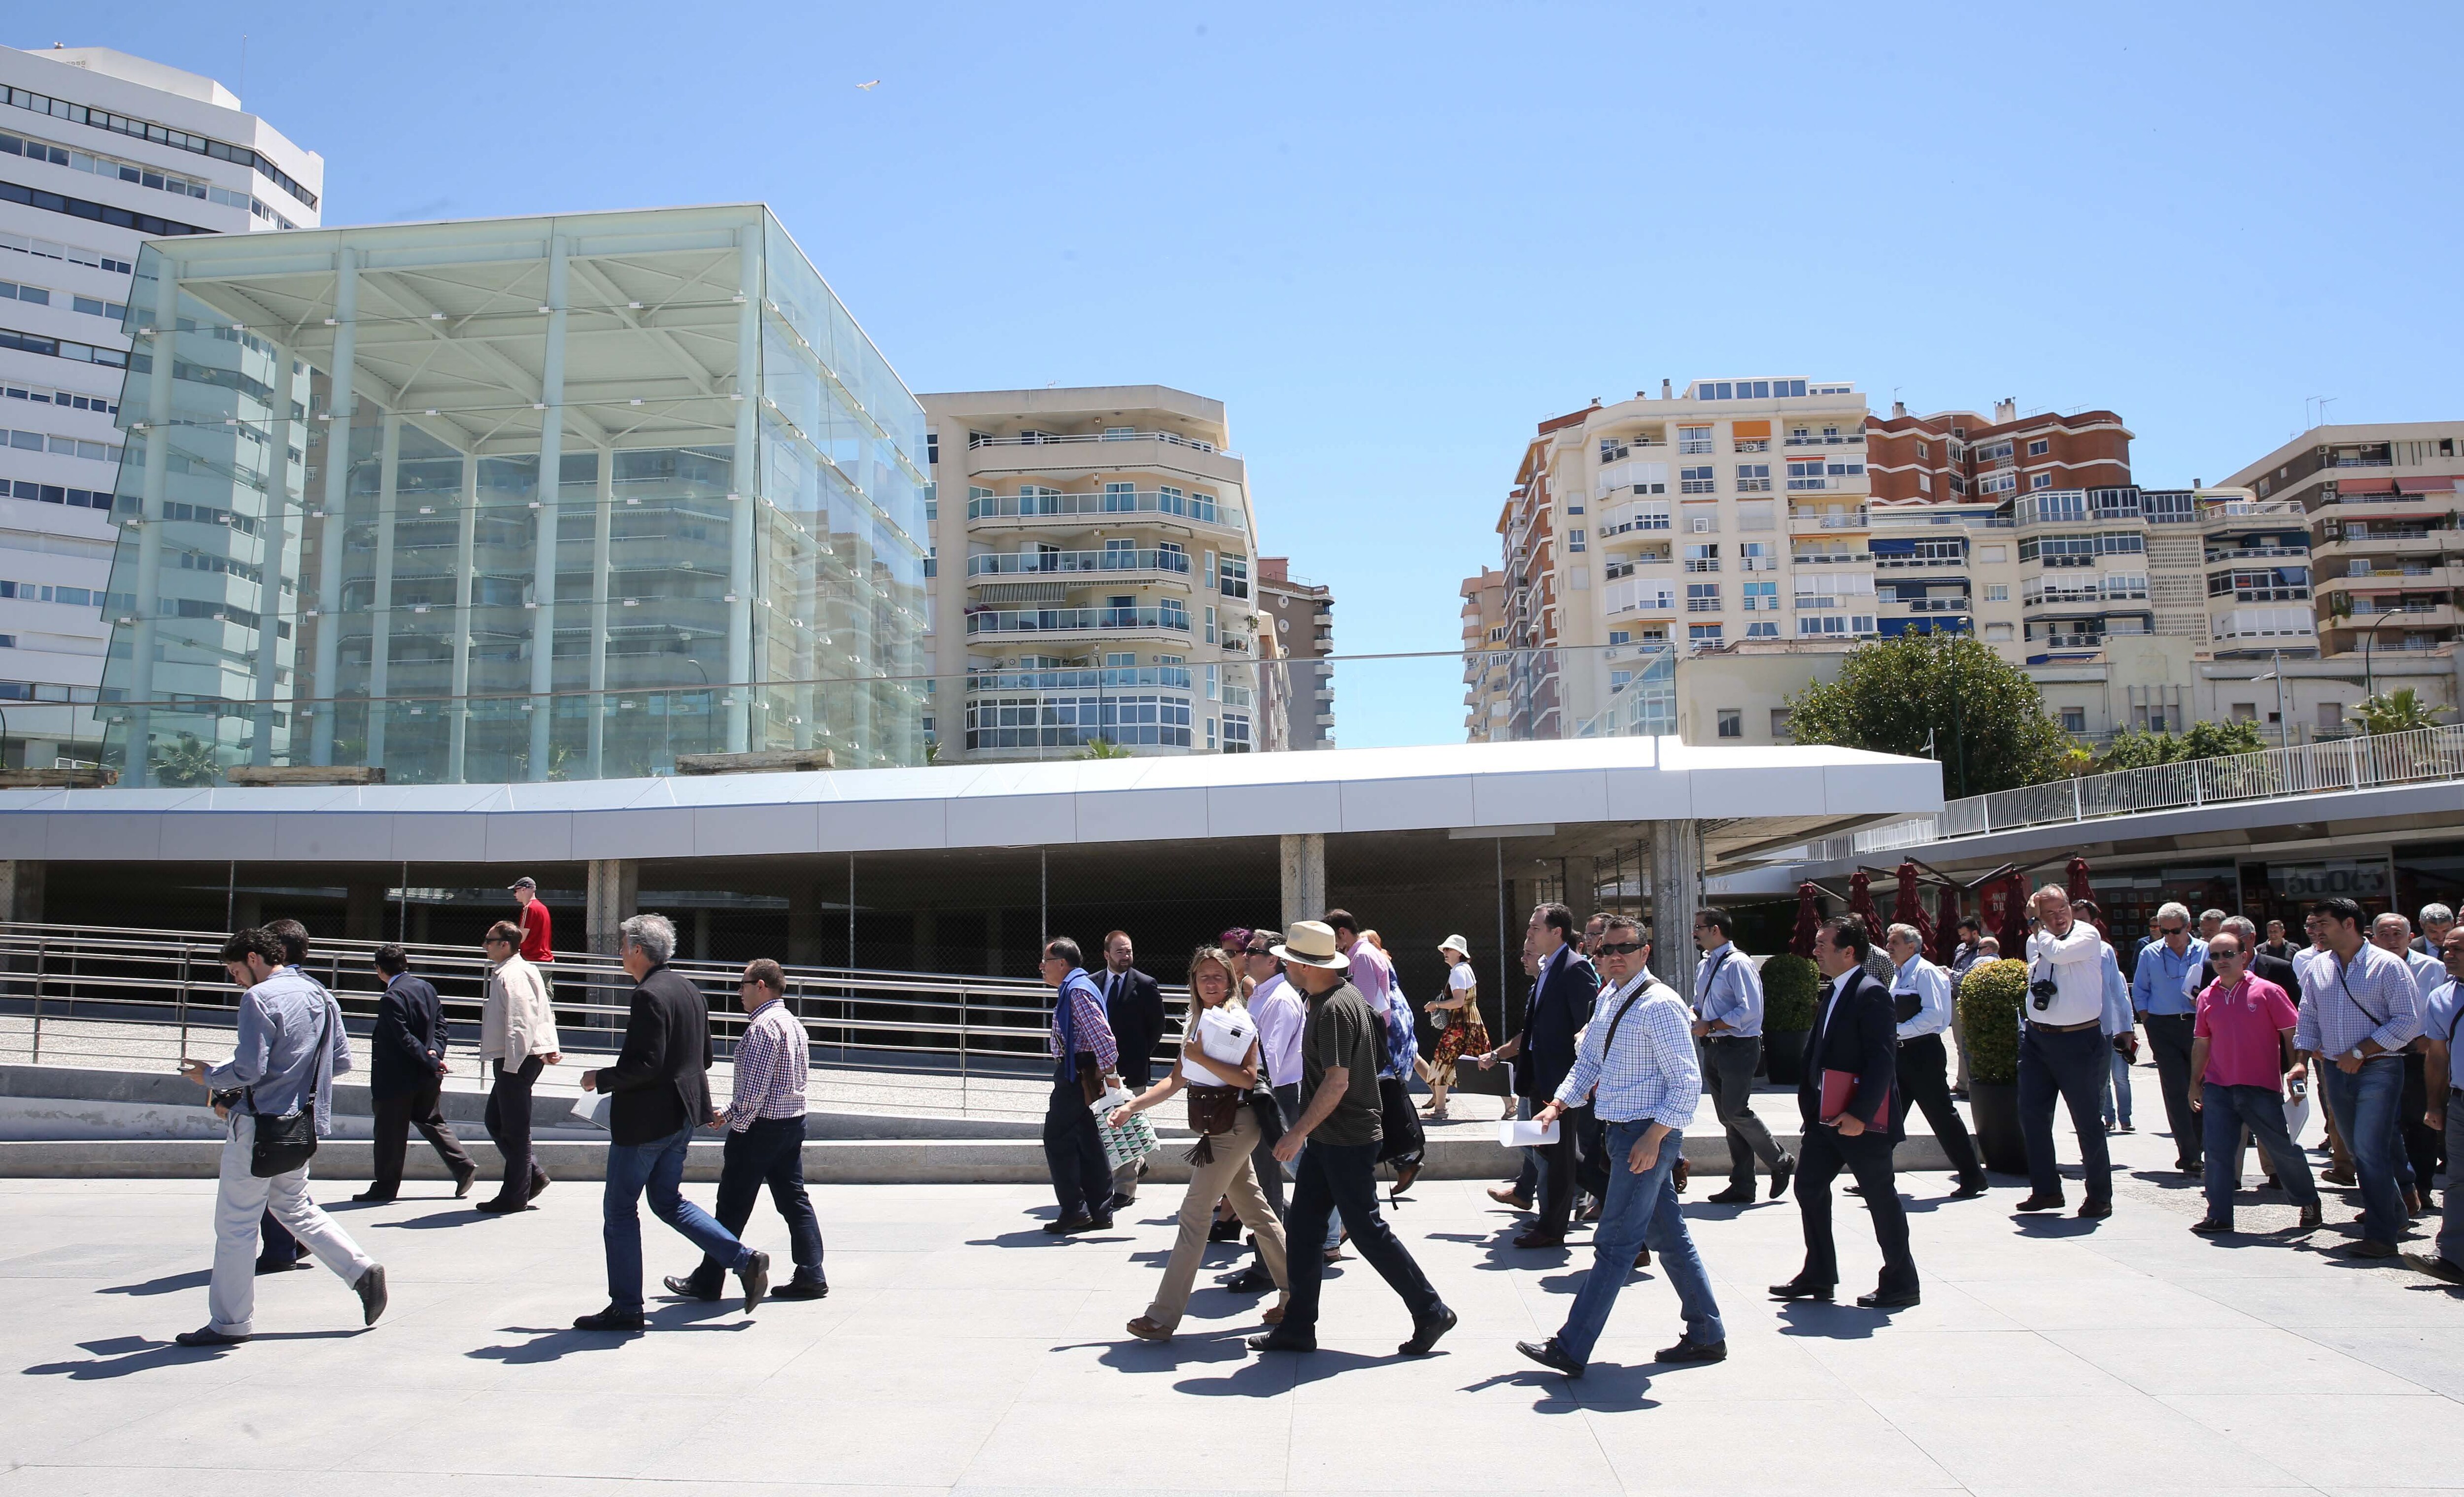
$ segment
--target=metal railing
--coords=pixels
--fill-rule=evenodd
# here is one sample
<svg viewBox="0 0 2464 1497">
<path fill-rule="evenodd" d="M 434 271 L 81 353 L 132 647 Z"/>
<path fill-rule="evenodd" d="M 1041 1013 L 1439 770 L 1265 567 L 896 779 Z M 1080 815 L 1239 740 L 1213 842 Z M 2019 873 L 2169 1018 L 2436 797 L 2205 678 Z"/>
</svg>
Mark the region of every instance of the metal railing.
<svg viewBox="0 0 2464 1497">
<path fill-rule="evenodd" d="M 2162 810 L 2464 779 L 2464 722 L 2392 734 L 2356 736 L 2321 742 L 2085 776 L 1950 802 L 1936 816 L 1922 816 L 1856 832 L 1848 852 L 1854 855 L 1919 847 L 1959 837 Z"/>
<path fill-rule="evenodd" d="M 968 442 L 969 449 L 1138 441 L 1152 441 L 1236 458 L 1237 454 L 1207 442 L 1170 431 L 1123 429 L 1095 433 L 1030 433 L 1009 437 L 971 435 Z"/>
<path fill-rule="evenodd" d="M 1009 1117 L 1042 1115 L 1051 1065 L 1045 1052 L 1053 990 L 1028 980 L 791 965 L 785 969 L 785 1002 L 808 1033 L 813 1068 L 807 1101 L 817 1110 Z M 183 1058 L 229 1059 L 241 992 L 217 958 L 224 936 L 216 933 L 0 922 L 0 1062 L 171 1070 Z M 612 958 L 573 954 L 541 969 L 551 978 L 564 1060 L 542 1079 L 572 1084 L 582 1070 L 607 1064 L 620 1048 L 632 980 Z M 452 1074 L 473 1075 L 488 961 L 470 948 L 406 944 L 409 970 L 437 987 L 451 1032 Z M 376 942 L 318 939 L 304 968 L 340 1000 L 361 1080 L 368 1063 L 368 1035 L 384 983 L 370 960 Z M 710 1002 L 717 1061 L 728 1066 L 748 1021 L 737 998 L 739 965 L 677 959 L 669 967 L 692 980 Z M 1164 988 L 1168 1012 L 1177 1022 L 1186 1002 L 1185 988 Z"/>
</svg>

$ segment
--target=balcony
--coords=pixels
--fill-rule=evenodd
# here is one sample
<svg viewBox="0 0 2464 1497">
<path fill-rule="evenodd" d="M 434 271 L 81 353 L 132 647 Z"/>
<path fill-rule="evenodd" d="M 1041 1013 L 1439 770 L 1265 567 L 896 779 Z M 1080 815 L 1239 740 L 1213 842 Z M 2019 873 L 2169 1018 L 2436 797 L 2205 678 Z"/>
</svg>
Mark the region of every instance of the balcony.
<svg viewBox="0 0 2464 1497">
<path fill-rule="evenodd" d="M 1180 608 L 1146 607 L 1067 607 L 1032 609 L 979 609 L 967 612 L 965 633 L 971 637 L 981 635 L 1014 635 L 1123 631 L 1160 632 L 1187 637 L 1191 627 L 1188 613 Z"/>
<path fill-rule="evenodd" d="M 2409 556 L 2435 556 L 2443 551 L 2464 551 L 2464 532 L 2448 529 L 2414 528 L 2370 532 L 2359 535 L 2333 532 L 2318 539 L 2312 549 L 2322 560 L 2365 555 Z"/>
<path fill-rule="evenodd" d="M 1783 440 L 1786 448 L 1815 448 L 1850 445 L 1863 445 L 1866 434 L 1859 432 L 1818 434 L 1792 434 Z"/>
<path fill-rule="evenodd" d="M 1190 474 L 1200 479 L 1237 485 L 1244 480 L 1244 467 L 1240 457 L 1206 443 L 1170 433 L 1142 432 L 1122 436 L 1087 435 L 997 438 L 971 445 L 964 466 L 973 475 L 1017 474 L 1125 473 L 1149 470 Z"/>
<path fill-rule="evenodd" d="M 1841 530 L 1865 530 L 1870 528 L 1869 513 L 1863 507 L 1859 507 L 1843 513 L 1834 514 L 1793 510 L 1790 517 L 1791 533 L 1798 533 Z M 1801 483 L 1820 483 L 1828 480 L 1792 480 L 1789 485 L 1793 490 Z"/>
<path fill-rule="evenodd" d="M 1103 433 L 1075 434 L 1029 433 L 1012 437 L 970 435 L 968 450 L 1150 441 L 1207 453 L 1217 453 L 1237 458 L 1238 454 L 1223 451 L 1211 443 L 1167 431 L 1114 430 Z"/>
<path fill-rule="evenodd" d="M 1965 595 L 1952 597 L 1881 600 L 1880 606 L 1886 608 L 1896 606 L 1912 613 L 1965 613 L 1970 610 L 1971 599 Z"/>
<path fill-rule="evenodd" d="M 1241 532 L 1245 530 L 1239 505 L 1200 493 L 1144 491 L 981 495 L 967 499 L 967 518 L 972 521 L 1020 520 L 1026 528 L 1068 518 L 1106 518 L 1125 520 L 1136 516 L 1167 517 Z"/>
<path fill-rule="evenodd" d="M 2267 558 L 2301 558 L 2309 555 L 2310 548 L 2306 546 L 2261 545 L 2231 548 L 2211 547 L 2206 549 L 2204 558 L 2206 564 L 2222 564 L 2255 561 Z"/>
<path fill-rule="evenodd" d="M 1738 454 L 1766 453 L 1771 451 L 1771 440 L 1767 438 L 1736 440 L 1732 443 L 1732 451 Z"/>
<path fill-rule="evenodd" d="M 1878 570 L 1917 570 L 1949 572 L 1965 572 L 1969 566 L 1968 558 L 1959 555 L 1936 556 L 1877 555 L 1872 559 Z"/>
<path fill-rule="evenodd" d="M 1186 584 L 1193 568 L 1187 552 L 1164 549 L 1144 550 L 1108 549 L 1031 553 L 1004 553 L 968 557 L 965 570 L 970 584 L 1005 582 L 1078 581 L 1082 585 L 1146 581 L 1179 582 Z"/>
<path fill-rule="evenodd" d="M 2249 603 L 2271 602 L 2299 602 L 2310 600 L 2313 596 L 2312 589 L 2306 585 L 2240 586 L 2226 592 L 2210 592 L 2209 599 L 2211 604 L 2230 598 L 2237 602 Z"/>
<path fill-rule="evenodd" d="M 1192 689 L 1192 671 L 1188 667 L 997 669 L 971 671 L 965 676 L 965 690 L 970 693 L 989 691 L 1083 691 L 1165 688 L 1186 691 Z"/>
</svg>

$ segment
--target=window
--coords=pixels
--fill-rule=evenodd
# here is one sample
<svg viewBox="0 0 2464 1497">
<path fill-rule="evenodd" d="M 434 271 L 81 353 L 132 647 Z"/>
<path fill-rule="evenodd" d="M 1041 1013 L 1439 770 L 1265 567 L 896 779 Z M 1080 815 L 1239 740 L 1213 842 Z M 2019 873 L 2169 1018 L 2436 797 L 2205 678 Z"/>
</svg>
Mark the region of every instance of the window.
<svg viewBox="0 0 2464 1497">
<path fill-rule="evenodd" d="M 1710 426 L 1679 426 L 1679 449 L 1681 455 L 1707 455 L 1713 451 Z"/>
<path fill-rule="evenodd" d="M 2086 733 L 2086 715 L 2083 707 L 2071 706 L 2060 708 L 2060 726 L 2064 732 L 2076 735 Z"/>
<path fill-rule="evenodd" d="M 1738 548 L 1741 559 L 1740 570 L 1748 572 L 1759 571 L 1777 571 L 1778 561 L 1773 544 L 1763 542 L 1744 542 Z"/>
<path fill-rule="evenodd" d="M 1927 473 L 1921 472 L 1917 474 L 1917 487 L 1921 493 L 1930 493 L 1930 478 Z"/>
<path fill-rule="evenodd" d="M 1986 626 L 1984 637 L 1989 642 L 2011 642 L 2013 636 L 2012 625 L 2005 624 L 1990 624 Z"/>
<path fill-rule="evenodd" d="M 2004 563 L 2009 560 L 2008 546 L 1997 544 L 1980 546 L 1978 550 L 1978 560 L 1983 562 Z"/>
<path fill-rule="evenodd" d="M 2005 583 L 1988 583 L 1985 587 L 1985 601 L 1990 602 L 2009 602 L 2009 585 Z"/>
<path fill-rule="evenodd" d="M 1778 638 L 1778 625 L 1772 622 L 1752 622 L 1748 625 L 1747 638 Z"/>
<path fill-rule="evenodd" d="M 1748 582 L 1742 585 L 1743 600 L 1742 606 L 1745 611 L 1777 611 L 1779 606 L 1777 599 L 1777 585 L 1775 582 Z"/>
<path fill-rule="evenodd" d="M 937 430 L 928 429 L 926 436 L 926 452 L 928 467 L 938 463 L 938 439 Z"/>
<path fill-rule="evenodd" d="M 1221 589 L 1225 596 L 1246 599 L 1250 594 L 1248 558 L 1227 554 L 1221 558 L 1218 574 Z M 1578 543 L 1574 549 L 1582 549 Z M 1575 532 L 1577 539 L 1581 533 Z"/>
<path fill-rule="evenodd" d="M 2321 701 L 2315 705 L 2315 724 L 2318 729 L 2325 731 L 2340 731 L 2344 725 L 2344 714 L 2341 702 Z"/>
<path fill-rule="evenodd" d="M 1246 753 L 1251 751 L 1250 718 L 1247 714 L 1226 713 L 1222 715 L 1223 753 Z"/>
<path fill-rule="evenodd" d="M 2053 485 L 2054 474 L 2041 473 L 2031 475 L 2031 489 L 2047 489 Z"/>
<path fill-rule="evenodd" d="M 1690 646 L 1697 648 L 1719 645 L 1723 640 L 1723 626 L 1716 624 L 1693 625 L 1688 627 L 1688 641 Z"/>
<path fill-rule="evenodd" d="M 1786 739 L 1789 735 L 1790 709 L 1776 708 L 1769 711 L 1769 724 L 1771 737 L 1776 741 Z"/>
<path fill-rule="evenodd" d="M 1738 493 L 1770 493 L 1771 489 L 1770 467 L 1768 463 L 1736 464 L 1736 489 Z"/>
<path fill-rule="evenodd" d="M 1711 573 L 1721 571 L 1718 543 L 1700 544 L 1688 544 L 1683 547 L 1683 570 L 1690 573 Z"/>
<path fill-rule="evenodd" d="M 1609 634 L 1608 642 L 1612 647 L 1631 645 L 1632 641 L 1631 630 L 1612 630 Z"/>
<path fill-rule="evenodd" d="M 1719 611 L 1721 606 L 1719 583 L 1689 583 L 1686 589 L 1686 605 L 1688 612 Z"/>
<path fill-rule="evenodd" d="M 2233 703 L 2231 708 L 2232 720 L 2254 722 L 2257 719 L 2256 703 Z"/>
<path fill-rule="evenodd" d="M 1742 738 L 1742 711 L 1737 709 L 1718 709 L 1717 714 L 1717 736 L 1721 738 Z"/>
<path fill-rule="evenodd" d="M 1568 543 L 1570 552 L 1580 553 L 1587 550 L 1587 532 L 1583 529 L 1578 528 L 1568 531 Z"/>
<path fill-rule="evenodd" d="M 2016 475 L 2009 472 L 1979 478 L 1976 492 L 1986 495 L 1992 495 L 2015 492 L 2017 485 Z"/>
<path fill-rule="evenodd" d="M 1683 495 L 1708 495 L 1717 492 L 1713 467 L 1705 465 L 1706 466 L 1680 468 L 1680 492 Z"/>
<path fill-rule="evenodd" d="M 1919 459 L 1923 460 L 1929 458 L 1929 448 L 1926 443 L 1919 442 L 1916 446 L 1916 454 Z"/>
<path fill-rule="evenodd" d="M 2047 455 L 2049 451 L 2049 439 L 2036 439 L 2030 443 L 2027 450 L 2029 456 L 2040 456 Z"/>
<path fill-rule="evenodd" d="M 1206 605 L 1204 609 L 1204 629 L 1203 638 L 1206 643 L 1216 643 L 1218 639 L 1218 608 L 1214 605 Z"/>
<path fill-rule="evenodd" d="M 931 579 L 937 576 L 937 546 L 929 547 L 924 562 L 924 578 Z"/>
</svg>

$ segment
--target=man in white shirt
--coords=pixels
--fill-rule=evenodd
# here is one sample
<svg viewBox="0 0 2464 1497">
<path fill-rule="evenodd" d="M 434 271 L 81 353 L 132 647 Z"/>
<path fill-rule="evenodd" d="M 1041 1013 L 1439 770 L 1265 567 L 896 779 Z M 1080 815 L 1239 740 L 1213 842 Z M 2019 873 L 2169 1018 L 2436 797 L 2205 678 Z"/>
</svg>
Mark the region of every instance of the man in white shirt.
<svg viewBox="0 0 2464 1497">
<path fill-rule="evenodd" d="M 2405 1076 L 2399 1110 L 2401 1140 L 2413 1176 L 2404 1189 L 2408 1209 L 2418 1215 L 2429 1197 L 2443 1139 L 2441 1131 L 2426 1126 L 2425 1117 L 2429 1103 L 2426 1057 L 2423 1046 L 2409 1047 L 2403 1058 Z M 2415 948 L 2410 924 L 2401 914 L 2389 913 L 2377 916 L 2371 927 L 2370 942 L 2405 961 L 2413 979 L 2417 1002 L 2426 1006 L 2428 995 L 2447 980 L 2440 961 Z"/>
<path fill-rule="evenodd" d="M 1970 1199 L 1985 1194 L 1989 1182 L 1969 1133 L 1948 1091 L 1948 1058 L 1943 1035 L 1951 1023 L 1951 982 L 1946 970 L 1925 958 L 1919 931 L 1906 923 L 1889 926 L 1885 943 L 1896 967 L 1891 989 L 1897 1022 L 1897 1068 L 1901 1089 L 1910 1105 L 1922 1110 L 1950 1160 L 1958 1181 L 1952 1199 Z"/>
<path fill-rule="evenodd" d="M 2064 1201 L 2052 1135 L 2056 1097 L 2066 1103 L 2079 1138 L 2086 1197 L 2077 1215 L 2092 1221 L 2111 1216 L 2111 1164 L 2100 1109 L 2110 1055 L 2104 977 L 2105 944 L 2095 927 L 2075 918 L 2065 889 L 2048 884 L 2031 899 L 2038 926 L 2025 943 L 2031 988 L 2023 1005 L 2023 1027 L 2018 1067 L 2019 1111 L 2033 1190 L 2016 1209 L 2027 1212 L 2059 1209 Z"/>
</svg>

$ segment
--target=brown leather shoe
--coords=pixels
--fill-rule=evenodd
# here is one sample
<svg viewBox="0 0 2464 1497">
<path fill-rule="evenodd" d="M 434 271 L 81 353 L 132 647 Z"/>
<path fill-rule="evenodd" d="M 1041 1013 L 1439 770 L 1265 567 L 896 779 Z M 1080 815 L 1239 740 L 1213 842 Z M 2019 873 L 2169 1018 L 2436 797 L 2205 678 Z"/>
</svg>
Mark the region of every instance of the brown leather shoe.
<svg viewBox="0 0 2464 1497">
<path fill-rule="evenodd" d="M 1126 1330 L 1133 1335 L 1151 1342 L 1169 1342 L 1173 1336 L 1173 1332 L 1164 1328 L 1148 1316 L 1142 1315 L 1127 1323 Z"/>
<path fill-rule="evenodd" d="M 1524 1249 L 1542 1249 L 1565 1246 L 1566 1239 L 1562 1233 L 1543 1231 L 1535 1228 L 1513 1238 L 1513 1246 Z"/>
<path fill-rule="evenodd" d="M 1489 1188 L 1486 1193 L 1492 1200 L 1508 1205 L 1519 1211 L 1528 1212 L 1534 1208 L 1530 1200 L 1516 1193 L 1511 1186 L 1498 1186 Z"/>
</svg>

